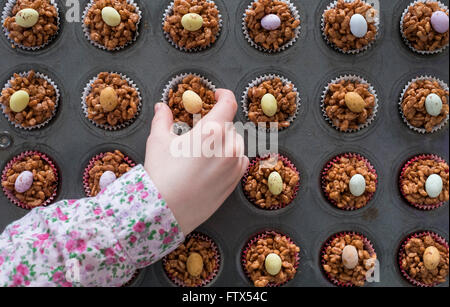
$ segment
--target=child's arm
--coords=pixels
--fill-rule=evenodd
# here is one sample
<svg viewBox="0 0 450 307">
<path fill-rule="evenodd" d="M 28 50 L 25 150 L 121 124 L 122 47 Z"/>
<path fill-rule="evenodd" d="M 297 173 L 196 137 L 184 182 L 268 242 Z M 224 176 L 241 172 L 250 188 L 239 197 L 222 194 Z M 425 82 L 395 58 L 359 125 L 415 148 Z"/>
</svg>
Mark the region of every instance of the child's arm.
<svg viewBox="0 0 450 307">
<path fill-rule="evenodd" d="M 180 137 L 171 134 L 172 114 L 166 105 L 158 104 L 152 126 L 152 133 L 148 140 L 145 167 L 139 165 L 116 181 L 94 198 L 88 198 L 75 201 L 61 201 L 47 208 L 36 208 L 23 218 L 8 226 L 0 237 L 0 286 L 120 286 L 128 282 L 135 270 L 152 264 L 177 247 L 184 239 L 184 235 L 190 232 L 212 215 L 234 189 L 248 165 L 248 160 L 245 156 L 226 158 L 174 158 L 170 152 L 170 146 L 175 139 L 192 137 L 196 129 Z M 201 122 L 224 123 L 233 119 L 237 106 L 233 95 L 229 91 L 219 90 L 217 94 L 218 105 Z M 239 135 L 232 141 L 222 138 L 226 132 L 222 131 L 220 137 L 223 141 L 223 146 L 239 152 L 243 150 L 243 140 Z"/>
</svg>

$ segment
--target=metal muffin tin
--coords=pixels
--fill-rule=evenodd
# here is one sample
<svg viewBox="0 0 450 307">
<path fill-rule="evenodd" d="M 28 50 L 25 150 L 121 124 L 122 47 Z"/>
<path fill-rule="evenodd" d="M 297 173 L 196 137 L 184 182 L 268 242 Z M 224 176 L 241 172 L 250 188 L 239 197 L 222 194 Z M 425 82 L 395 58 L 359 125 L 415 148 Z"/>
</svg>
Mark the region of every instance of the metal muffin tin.
<svg viewBox="0 0 450 307">
<path fill-rule="evenodd" d="M 14 128 L 0 115 L 0 167 L 4 167 L 10 158 L 26 150 L 41 150 L 54 159 L 61 172 L 60 191 L 56 200 L 84 197 L 82 175 L 84 168 L 91 157 L 102 151 L 121 149 L 138 163 L 143 163 L 146 138 L 149 132 L 155 102 L 160 100 L 165 85 L 174 75 L 184 72 L 198 72 L 211 80 L 216 86 L 232 89 L 238 100 L 247 85 L 258 75 L 274 73 L 286 76 L 298 88 L 302 103 L 297 117 L 292 126 L 279 133 L 280 151 L 294 162 L 301 174 L 301 188 L 294 202 L 285 209 L 272 212 L 257 209 L 246 200 L 240 184 L 215 215 L 198 229 L 213 238 L 218 245 L 222 256 L 222 266 L 211 286 L 251 286 L 241 267 L 241 249 L 252 235 L 266 229 L 277 230 L 287 234 L 302 248 L 298 274 L 287 286 L 332 286 L 321 271 L 319 258 L 321 245 L 334 233 L 345 231 L 361 232 L 372 241 L 381 263 L 381 283 L 366 283 L 366 286 L 406 286 L 410 285 L 400 274 L 397 262 L 398 247 L 405 236 L 417 230 L 432 230 L 449 240 L 449 204 L 430 212 L 420 211 L 408 205 L 399 194 L 398 177 L 404 161 L 417 154 L 434 153 L 449 161 L 449 126 L 434 134 L 422 135 L 411 131 L 401 119 L 398 109 L 399 96 L 405 84 L 414 77 L 424 74 L 433 75 L 449 84 L 449 50 L 434 56 L 415 55 L 403 42 L 399 30 L 400 17 L 410 0 L 381 0 L 381 32 L 376 42 L 368 51 L 355 55 L 340 54 L 327 45 L 320 32 L 320 16 L 330 0 L 292 0 L 299 10 L 302 24 L 300 36 L 295 44 L 283 52 L 269 55 L 252 48 L 242 35 L 241 18 L 250 0 L 215 0 L 222 14 L 224 26 L 217 42 L 205 51 L 190 54 L 174 49 L 164 37 L 161 26 L 162 17 L 169 0 L 150 1 L 138 0 L 143 16 L 137 41 L 120 52 L 106 52 L 91 45 L 83 35 L 81 24 L 64 21 L 59 36 L 43 50 L 29 52 L 12 48 L 4 35 L 0 35 L 0 57 L 1 87 L 16 72 L 31 69 L 48 74 L 57 84 L 62 95 L 57 115 L 46 128 L 31 132 Z M 133 124 L 123 130 L 110 132 L 97 128 L 85 119 L 81 107 L 82 90 L 90 78 L 101 71 L 118 71 L 130 77 L 140 89 L 143 100 L 142 112 Z M 328 81 L 342 74 L 363 75 L 377 90 L 380 106 L 376 119 L 369 127 L 352 134 L 341 133 L 330 126 L 321 115 L 320 96 Z M 378 190 L 369 205 L 360 210 L 350 212 L 338 210 L 326 201 L 319 186 L 322 167 L 336 155 L 345 152 L 357 152 L 369 159 L 379 174 Z M 144 286 L 173 286 L 163 271 L 162 264 L 158 262 L 143 271 L 133 284 Z M 0 192 L 0 232 L 10 223 L 28 213 L 12 204 Z M 62 18 L 68 10 L 63 0 L 58 0 Z M 240 108 L 236 121 L 247 121 Z M 80 4 L 80 15 L 87 1 Z"/>
</svg>

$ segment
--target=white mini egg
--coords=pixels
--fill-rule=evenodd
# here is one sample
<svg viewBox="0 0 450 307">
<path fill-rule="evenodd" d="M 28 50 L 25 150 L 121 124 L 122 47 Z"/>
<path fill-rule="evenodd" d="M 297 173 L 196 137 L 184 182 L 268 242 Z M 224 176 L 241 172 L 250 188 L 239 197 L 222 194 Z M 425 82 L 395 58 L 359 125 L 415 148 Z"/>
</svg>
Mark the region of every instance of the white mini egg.
<svg viewBox="0 0 450 307">
<path fill-rule="evenodd" d="M 359 174 L 355 174 L 351 179 L 349 183 L 349 188 L 352 195 L 356 197 L 363 195 L 366 189 L 366 182 L 364 176 L 363 176 Z"/>
<path fill-rule="evenodd" d="M 359 259 L 358 252 L 356 248 L 352 245 L 346 245 L 343 250 L 342 255 L 342 261 L 344 265 L 347 269 L 353 269 L 358 265 Z"/>
<path fill-rule="evenodd" d="M 425 103 L 426 110 L 429 115 L 433 116 L 437 116 L 441 113 L 443 104 L 441 98 L 437 95 L 433 93 L 427 96 Z"/>
<path fill-rule="evenodd" d="M 99 183 L 100 189 L 103 190 L 117 179 L 116 174 L 111 171 L 105 171 L 100 178 Z"/>
<path fill-rule="evenodd" d="M 368 25 L 366 20 L 362 15 L 358 14 L 355 14 L 351 17 L 350 22 L 350 29 L 352 34 L 357 37 L 360 38 L 364 37 L 366 34 L 368 29 Z"/>
<path fill-rule="evenodd" d="M 439 175 L 435 174 L 431 174 L 427 179 L 425 185 L 426 191 L 429 197 L 434 198 L 438 197 L 441 193 L 443 188 L 443 183 L 442 179 Z"/>
</svg>

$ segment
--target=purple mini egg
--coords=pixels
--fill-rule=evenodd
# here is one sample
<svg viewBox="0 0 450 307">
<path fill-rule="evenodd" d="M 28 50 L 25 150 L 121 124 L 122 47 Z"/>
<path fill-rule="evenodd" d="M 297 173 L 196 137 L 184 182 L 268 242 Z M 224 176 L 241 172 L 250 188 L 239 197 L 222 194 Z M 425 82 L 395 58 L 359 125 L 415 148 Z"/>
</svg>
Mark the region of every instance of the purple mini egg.
<svg viewBox="0 0 450 307">
<path fill-rule="evenodd" d="M 432 26 L 435 31 L 442 34 L 443 33 L 447 32 L 449 29 L 449 18 L 447 14 L 441 11 L 437 11 L 432 14 L 431 21 Z"/>
<path fill-rule="evenodd" d="M 275 30 L 279 28 L 281 24 L 281 20 L 280 19 L 277 15 L 273 14 L 269 14 L 262 18 L 261 23 L 262 27 L 267 30 Z"/>
<path fill-rule="evenodd" d="M 30 189 L 33 183 L 33 173 L 29 171 L 24 171 L 20 173 L 15 182 L 15 190 L 19 193 L 24 193 Z"/>
<path fill-rule="evenodd" d="M 99 183 L 101 191 L 102 190 L 104 189 L 112 183 L 117 179 L 116 175 L 111 171 L 105 171 L 100 178 Z"/>
</svg>

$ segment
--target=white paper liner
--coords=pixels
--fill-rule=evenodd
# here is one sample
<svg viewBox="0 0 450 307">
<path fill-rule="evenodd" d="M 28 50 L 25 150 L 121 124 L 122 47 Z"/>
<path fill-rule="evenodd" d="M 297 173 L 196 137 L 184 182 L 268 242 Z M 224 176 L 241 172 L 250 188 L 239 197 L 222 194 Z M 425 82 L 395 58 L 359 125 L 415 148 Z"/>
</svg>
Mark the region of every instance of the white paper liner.
<svg viewBox="0 0 450 307">
<path fill-rule="evenodd" d="M 138 22 L 136 24 L 136 31 L 133 40 L 126 43 L 125 45 L 117 47 L 111 50 L 106 48 L 106 46 L 102 45 L 90 39 L 90 30 L 84 23 L 84 21 L 90 8 L 92 7 L 93 3 L 96 0 L 91 0 L 86 6 L 83 12 L 82 19 L 82 23 L 81 21 L 83 31 L 85 36 L 90 43 L 96 47 L 106 51 L 118 51 L 123 49 L 135 42 L 137 38 L 139 35 L 139 26 L 142 19 L 142 13 L 140 9 L 136 3 L 132 0 L 127 0 L 127 3 L 134 5 L 136 9 L 136 12 L 139 16 Z"/>
<path fill-rule="evenodd" d="M 274 49 L 267 49 L 254 42 L 252 38 L 249 35 L 247 24 L 245 20 L 246 16 L 246 11 L 252 9 L 253 4 L 259 0 L 257 0 L 251 2 L 243 14 L 242 23 L 242 27 L 243 33 L 245 37 L 251 46 L 262 52 L 271 53 L 277 53 L 283 51 L 288 48 L 292 46 L 297 40 L 300 34 L 301 27 L 301 23 L 295 30 L 295 35 L 292 39 L 281 46 L 277 49 L 273 50 Z M 288 0 L 278 0 L 285 3 L 289 5 L 289 8 L 295 20 L 300 20 L 300 16 L 298 10 L 293 3 Z"/>
<path fill-rule="evenodd" d="M 406 92 L 413 83 L 417 81 L 426 80 L 434 81 L 438 82 L 438 83 L 444 91 L 449 91 L 449 88 L 447 84 L 441 80 L 437 78 L 427 75 L 424 75 L 417 77 L 408 82 L 408 83 L 404 88 L 400 97 L 399 104 L 399 109 L 403 120 L 409 128 L 419 133 L 424 134 L 429 134 L 434 133 L 442 129 L 448 122 L 449 118 L 449 114 L 447 114 L 447 118 L 441 122 L 438 126 L 434 127 L 432 131 L 428 132 L 425 128 L 418 128 L 411 125 L 404 115 L 402 105 L 404 97 L 406 93 Z"/>
<path fill-rule="evenodd" d="M 431 55 L 439 53 L 443 51 L 447 48 L 449 44 L 446 45 L 441 48 L 431 51 L 423 51 L 415 49 L 411 44 L 404 34 L 403 23 L 404 18 L 405 16 L 408 12 L 409 7 L 413 6 L 418 3 L 421 2 L 423 3 L 430 2 L 430 0 L 416 0 L 407 7 L 402 14 L 402 16 L 400 20 L 400 30 L 403 40 L 408 47 L 413 51 L 419 54 L 424 55 Z M 448 7 L 439 1 L 432 0 L 434 1 L 431 2 L 437 2 L 440 8 L 444 9 L 448 12 Z"/>
<path fill-rule="evenodd" d="M 380 22 L 379 16 L 380 12 L 374 9 L 377 14 L 376 15 L 374 19 L 374 24 L 377 30 L 377 32 L 374 40 L 372 41 L 367 45 L 362 48 L 358 49 L 355 49 L 346 51 L 338 47 L 328 39 L 327 35 L 325 33 L 325 20 L 324 16 L 325 12 L 336 7 L 338 1 L 334 1 L 328 5 L 321 17 L 321 27 L 322 37 L 324 38 L 328 45 L 330 45 L 335 50 L 345 54 L 350 54 L 354 55 L 367 50 L 375 43 L 379 36 L 380 28 L 379 30 Z M 344 0 L 344 2 L 350 3 L 354 2 L 354 0 Z M 365 1 L 360 1 L 368 4 L 370 4 Z"/>
<path fill-rule="evenodd" d="M 168 105 L 169 101 L 169 95 L 170 89 L 177 90 L 178 86 L 182 82 L 184 78 L 190 75 L 194 75 L 200 79 L 205 87 L 214 92 L 216 91 L 216 87 L 211 81 L 204 77 L 196 73 L 184 73 L 177 75 L 171 79 L 164 89 L 162 97 L 162 102 Z M 177 134 L 183 134 L 189 131 L 191 128 L 187 123 L 175 122 L 173 127 L 175 133 L 180 130 L 182 132 Z"/>
<path fill-rule="evenodd" d="M 361 77 L 356 75 L 344 75 L 330 81 L 323 92 L 321 99 L 321 105 L 322 113 L 324 117 L 330 124 L 333 127 L 337 130 L 344 133 L 352 133 L 357 132 L 363 129 L 368 127 L 373 121 L 377 115 L 378 107 L 379 103 L 377 94 L 375 90 L 371 84 L 367 81 Z M 326 106 L 324 101 L 329 90 L 330 85 L 338 83 L 343 80 L 357 82 L 361 84 L 365 84 L 369 85 L 368 91 L 374 96 L 375 100 L 375 107 L 373 108 L 372 115 L 367 118 L 367 123 L 359 125 L 357 129 L 349 129 L 345 131 L 341 131 L 340 128 L 333 124 L 333 120 L 329 118 L 326 112 Z"/>
<path fill-rule="evenodd" d="M 115 131 L 126 128 L 132 124 L 140 114 L 142 105 L 142 98 L 138 87 L 130 78 L 123 74 L 118 72 L 107 72 L 110 74 L 118 74 L 121 78 L 126 80 L 130 86 L 136 90 L 138 95 L 139 102 L 137 106 L 137 112 L 133 118 L 123 123 L 116 126 L 112 126 L 107 124 L 100 124 L 91 119 L 88 118 L 88 108 L 86 104 L 86 100 L 92 89 L 92 85 L 94 81 L 98 79 L 98 74 L 89 81 L 83 90 L 82 101 L 81 101 L 83 112 L 88 120 L 97 127 L 106 130 L 111 131 Z"/>
<path fill-rule="evenodd" d="M 11 120 L 5 112 L 6 106 L 1 103 L 2 108 L 2 112 L 10 123 L 14 126 L 19 129 L 23 129 L 28 131 L 35 130 L 42 128 L 48 124 L 55 116 L 59 105 L 60 93 L 58 88 L 54 82 L 47 76 L 39 72 L 35 72 L 35 77 L 44 79 L 54 87 L 56 99 L 55 100 L 55 107 L 52 113 L 52 116 L 42 123 L 34 126 L 25 127 Z M 13 75 L 12 77 L 5 85 L 2 91 L 8 88 L 12 88 L 11 81 L 14 77 Z M 19 76 L 24 77 L 28 76 L 29 71 L 25 71 L 23 72 L 17 73 Z"/>
<path fill-rule="evenodd" d="M 181 47 L 173 41 L 169 33 L 168 33 L 163 30 L 163 33 L 168 42 L 177 49 L 184 52 L 192 53 L 199 52 L 205 50 L 209 48 L 215 43 L 216 43 L 222 31 L 223 23 L 222 15 L 221 15 L 219 10 L 217 6 L 214 1 L 210 0 L 206 0 L 206 2 L 214 4 L 219 13 L 218 15 L 219 21 L 219 30 L 217 34 L 216 35 L 216 41 L 213 43 L 203 47 L 199 47 L 188 49 L 184 47 Z M 162 27 L 164 27 L 165 22 L 166 18 L 172 14 L 173 10 L 174 2 L 172 1 L 168 6 L 165 11 L 163 15 L 162 23 Z"/>
<path fill-rule="evenodd" d="M 60 14 L 58 6 L 55 0 L 50 0 L 50 3 L 56 8 L 57 14 L 57 25 L 58 29 L 56 33 L 44 44 L 39 46 L 31 47 L 27 47 L 17 43 L 9 37 L 10 32 L 3 26 L 6 19 L 8 17 L 12 16 L 12 11 L 17 1 L 18 0 L 8 0 L 6 3 L 2 13 L 1 20 L 1 24 L 3 27 L 3 30 L 8 40 L 15 46 L 22 49 L 30 51 L 35 51 L 39 49 L 43 48 L 52 42 L 54 39 L 59 33 L 61 27 L 60 22 Z"/>
<path fill-rule="evenodd" d="M 295 113 L 286 120 L 291 124 L 292 124 L 296 118 L 298 114 L 301 104 L 300 96 L 298 90 L 295 86 L 293 82 L 283 76 L 275 74 L 266 74 L 257 78 L 250 83 L 246 88 L 242 96 L 241 101 L 241 105 L 244 113 L 248 121 L 250 122 L 249 115 L 248 106 L 249 104 L 248 93 L 251 88 L 259 86 L 263 82 L 277 78 L 281 79 L 283 85 L 289 84 L 293 84 L 293 91 L 297 93 L 296 103 L 297 107 Z M 257 126 L 258 130 L 262 129 L 268 132 L 272 132 L 281 131 L 290 127 L 278 127 L 278 129 L 272 128 L 265 128 Z"/>
</svg>

